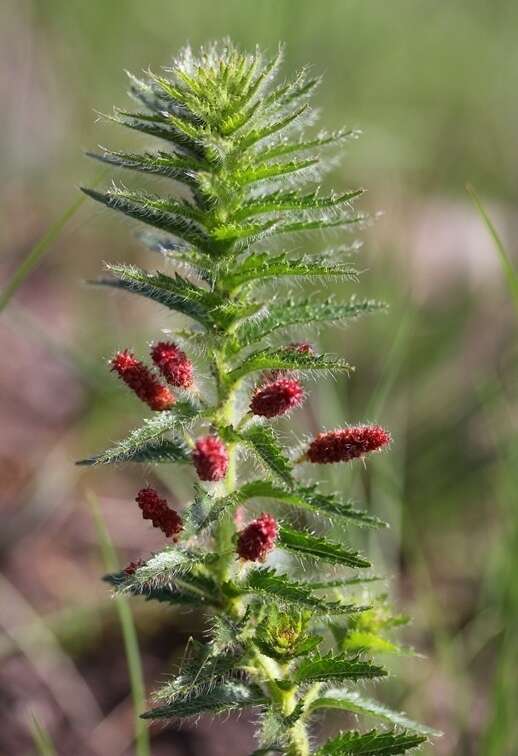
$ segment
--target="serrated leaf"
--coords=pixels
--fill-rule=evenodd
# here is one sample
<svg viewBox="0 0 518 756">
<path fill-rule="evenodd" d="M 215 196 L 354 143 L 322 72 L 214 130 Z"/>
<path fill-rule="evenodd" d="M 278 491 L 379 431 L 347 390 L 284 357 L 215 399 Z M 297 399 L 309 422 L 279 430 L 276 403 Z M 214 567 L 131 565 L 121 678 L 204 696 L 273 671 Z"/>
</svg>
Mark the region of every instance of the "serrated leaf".
<svg viewBox="0 0 518 756">
<path fill-rule="evenodd" d="M 231 385 L 250 373 L 262 370 L 272 370 L 281 369 L 303 371 L 326 371 L 333 372 L 337 371 L 350 372 L 353 368 L 342 358 L 324 354 L 318 355 L 307 353 L 298 352 L 294 350 L 280 349 L 264 349 L 251 354 L 238 366 L 229 372 L 227 376 L 227 381 Z"/>
<path fill-rule="evenodd" d="M 167 201 L 161 201 L 141 193 L 133 193 L 115 190 L 104 192 L 83 188 L 83 192 L 100 203 L 129 217 L 166 232 L 208 253 L 212 250 L 210 237 L 188 213 L 188 206 L 177 203 L 167 203 Z"/>
<path fill-rule="evenodd" d="M 397 733 L 393 731 L 387 732 L 378 732 L 374 730 L 367 733 L 345 732 L 330 740 L 322 747 L 316 751 L 315 756 L 397 756 L 417 747 L 426 741 L 426 737 L 405 732 Z"/>
<path fill-rule="evenodd" d="M 182 665 L 180 673 L 172 678 L 155 693 L 153 697 L 156 702 L 164 701 L 168 703 L 201 694 L 232 673 L 238 673 L 243 657 L 243 653 L 212 654 L 210 648 L 201 648 L 195 655 Z M 197 647 L 202 645 L 196 643 Z"/>
<path fill-rule="evenodd" d="M 312 594 L 305 583 L 291 580 L 285 575 L 279 574 L 268 568 L 258 568 L 249 573 L 245 589 L 250 592 L 255 593 L 276 602 L 280 602 L 302 608 L 308 608 L 314 611 L 326 614 L 344 614 L 355 613 L 365 608 L 357 605 L 347 604 L 339 602 L 328 602 Z"/>
<path fill-rule="evenodd" d="M 124 265 L 108 265 L 108 269 L 113 277 L 100 279 L 94 283 L 120 289 L 143 296 L 193 319 L 209 329 L 213 323 L 210 311 L 218 304 L 209 292 L 187 281 L 177 274 L 173 277 L 158 272 L 153 274 L 147 272 L 134 266 Z"/>
<path fill-rule="evenodd" d="M 312 323 L 346 321 L 354 319 L 366 314 L 387 309 L 385 304 L 372 300 L 357 300 L 353 298 L 347 303 L 337 303 L 332 300 L 320 303 L 309 301 L 298 303 L 291 301 L 273 305 L 269 307 L 264 317 L 246 320 L 239 325 L 235 332 L 236 341 L 239 349 L 257 342 L 279 329 L 301 324 L 308 325 Z"/>
<path fill-rule="evenodd" d="M 282 480 L 289 486 L 293 486 L 293 476 L 292 478 L 293 465 L 282 449 L 272 428 L 266 425 L 254 424 L 241 433 L 241 438 L 256 454 L 267 469 Z"/>
<path fill-rule="evenodd" d="M 108 116 L 104 115 L 103 118 L 133 130 L 135 130 L 150 136 L 165 140 L 171 143 L 180 154 L 185 153 L 200 159 L 201 155 L 199 145 L 173 126 L 164 114 L 149 114 L 138 112 L 133 113 L 116 109 L 113 116 Z"/>
<path fill-rule="evenodd" d="M 387 523 L 376 517 L 364 511 L 355 508 L 353 500 L 341 500 L 338 494 L 323 494 L 319 492 L 316 486 L 300 487 L 289 489 L 279 486 L 268 480 L 258 480 L 246 483 L 235 492 L 239 497 L 239 504 L 251 498 L 269 498 L 312 511 L 316 513 L 335 515 L 353 520 L 358 526 L 377 527 L 386 527 Z"/>
<path fill-rule="evenodd" d="M 191 157 L 187 158 L 171 153 L 163 152 L 129 153 L 104 149 L 103 154 L 91 153 L 86 153 L 91 157 L 105 163 L 111 164 L 119 168 L 123 168 L 160 176 L 173 179 L 190 187 L 195 187 L 197 183 L 197 177 L 196 172 L 205 168 L 205 164 L 198 161 Z"/>
<path fill-rule="evenodd" d="M 297 173 L 317 165 L 319 162 L 318 158 L 310 158 L 296 161 L 289 161 L 278 163 L 271 163 L 264 165 L 257 165 L 253 164 L 236 172 L 233 177 L 233 179 L 238 187 L 244 187 L 257 182 L 272 179 L 276 179 L 289 174 Z"/>
<path fill-rule="evenodd" d="M 395 711 L 372 699 L 364 697 L 357 692 L 341 688 L 328 688 L 325 692 L 311 703 L 310 710 L 325 709 L 339 709 L 361 714 L 371 715 L 413 732 L 428 736 L 438 736 L 442 733 L 409 719 L 404 713 Z"/>
<path fill-rule="evenodd" d="M 210 606 L 211 604 L 209 600 L 199 594 L 190 593 L 186 591 L 181 591 L 172 586 L 154 587 L 153 585 L 145 586 L 130 586 L 125 586 L 125 591 L 136 597 L 141 597 L 148 601 L 155 601 L 173 606 L 191 607 Z M 116 588 L 124 586 L 127 580 L 127 575 L 124 571 L 118 573 L 104 576 L 104 580 Z"/>
<path fill-rule="evenodd" d="M 382 667 L 375 665 L 370 662 L 352 658 L 346 655 L 334 655 L 330 653 L 325 656 L 319 656 L 303 660 L 298 666 L 293 675 L 293 680 L 297 683 L 328 682 L 344 680 L 350 680 L 354 681 L 370 679 L 375 679 L 386 676 L 387 672 Z"/>
<path fill-rule="evenodd" d="M 301 212 L 323 210 L 349 203 L 362 194 L 363 190 L 359 189 L 339 195 L 320 196 L 318 190 L 307 194 L 296 191 L 278 191 L 260 195 L 249 200 L 241 205 L 232 216 L 237 220 L 242 220 L 252 216 L 290 211 Z"/>
<path fill-rule="evenodd" d="M 356 551 L 348 549 L 337 543 L 330 541 L 323 537 L 315 536 L 306 531 L 299 531 L 284 525 L 279 528 L 278 545 L 295 553 L 335 564 L 340 564 L 358 568 L 366 568 L 371 566 L 370 562 L 359 555 Z"/>
<path fill-rule="evenodd" d="M 313 139 L 296 141 L 292 142 L 286 141 L 280 141 L 263 151 L 257 155 L 258 159 L 262 162 L 277 158 L 306 152 L 313 149 L 338 144 L 349 139 L 356 139 L 360 133 L 358 130 L 350 130 L 342 129 L 342 130 L 329 134 L 324 133 L 320 136 Z"/>
<path fill-rule="evenodd" d="M 205 713 L 220 714 L 247 708 L 265 705 L 269 700 L 262 693 L 259 688 L 236 682 L 227 682 L 214 687 L 209 693 L 174 702 L 165 706 L 152 709 L 141 716 L 146 719 L 179 718 L 187 718 Z"/>
<path fill-rule="evenodd" d="M 190 451 L 185 442 L 178 438 L 165 438 L 166 434 L 180 427 L 187 425 L 196 418 L 198 411 L 190 402 L 177 402 L 172 411 L 162 412 L 146 420 L 142 426 L 130 432 L 128 436 L 111 448 L 95 456 L 79 461 L 77 465 L 116 464 L 127 462 L 147 462 L 151 463 L 166 462 L 190 462 Z"/>
<path fill-rule="evenodd" d="M 355 281 L 358 275 L 356 270 L 349 262 L 332 264 L 328 258 L 303 258 L 298 260 L 290 259 L 287 255 L 283 254 L 276 256 L 262 252 L 250 254 L 241 264 L 234 264 L 228 273 L 222 276 L 225 285 L 232 289 L 236 289 L 244 284 L 251 282 L 283 277 L 337 277 Z"/>
</svg>

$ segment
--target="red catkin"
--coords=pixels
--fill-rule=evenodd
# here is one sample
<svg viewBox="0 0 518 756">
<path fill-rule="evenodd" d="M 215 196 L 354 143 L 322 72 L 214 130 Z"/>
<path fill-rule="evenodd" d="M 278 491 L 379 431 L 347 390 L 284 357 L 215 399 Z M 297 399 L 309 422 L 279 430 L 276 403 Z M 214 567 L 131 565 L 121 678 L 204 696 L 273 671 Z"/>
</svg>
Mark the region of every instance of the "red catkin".
<svg viewBox="0 0 518 756">
<path fill-rule="evenodd" d="M 379 450 L 388 445 L 392 439 L 390 433 L 377 425 L 361 425 L 319 434 L 310 444 L 306 456 L 310 462 L 323 464 L 347 461 L 362 457 L 367 453 Z"/>
<path fill-rule="evenodd" d="M 274 517 L 267 513 L 262 513 L 258 518 L 253 521 L 239 533 L 237 541 L 237 552 L 240 558 L 249 561 L 264 561 L 268 553 L 274 546 L 278 533 L 278 526 Z"/>
<path fill-rule="evenodd" d="M 215 482 L 222 480 L 225 476 L 227 472 L 229 460 L 227 451 L 222 441 L 216 436 L 212 436 L 208 435 L 197 440 L 192 455 L 192 460 L 197 473 L 200 480 Z"/>
<path fill-rule="evenodd" d="M 151 349 L 151 356 L 154 363 L 157 366 L 164 377 L 170 384 L 177 387 L 186 389 L 192 386 L 193 382 L 193 367 L 192 363 L 181 349 L 172 342 L 156 342 Z"/>
<path fill-rule="evenodd" d="M 172 537 L 175 541 L 177 536 L 183 528 L 182 520 L 176 511 L 169 508 L 166 499 L 160 498 L 156 490 L 149 487 L 140 490 L 136 497 L 136 501 L 142 512 L 144 519 L 150 519 L 154 527 L 160 528 L 167 537 Z"/>
<path fill-rule="evenodd" d="M 138 360 L 128 349 L 117 353 L 111 361 L 111 368 L 137 396 L 153 410 L 157 411 L 166 410 L 173 406 L 176 400 L 171 391 L 158 380 L 144 363 Z"/>
<path fill-rule="evenodd" d="M 250 405 L 250 409 L 253 414 L 267 418 L 271 418 L 282 415 L 294 408 L 300 406 L 304 397 L 304 391 L 298 380 L 294 378 L 278 378 L 277 380 L 258 387 L 254 393 Z"/>
</svg>

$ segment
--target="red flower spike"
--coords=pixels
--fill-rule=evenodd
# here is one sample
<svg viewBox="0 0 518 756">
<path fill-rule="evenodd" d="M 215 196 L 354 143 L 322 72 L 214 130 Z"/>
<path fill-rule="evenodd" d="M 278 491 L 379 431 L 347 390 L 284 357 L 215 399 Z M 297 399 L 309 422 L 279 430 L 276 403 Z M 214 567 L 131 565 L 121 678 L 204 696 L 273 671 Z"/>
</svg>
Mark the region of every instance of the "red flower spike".
<svg viewBox="0 0 518 756">
<path fill-rule="evenodd" d="M 243 530 L 239 533 L 237 541 L 237 552 L 240 558 L 249 561 L 264 561 L 269 551 L 273 549 L 278 533 L 278 526 L 274 517 L 266 513 L 262 513 L 257 519 L 253 521 Z"/>
<path fill-rule="evenodd" d="M 362 425 L 319 434 L 310 444 L 306 456 L 310 462 L 322 464 L 349 461 L 353 459 L 363 457 L 365 454 L 379 450 L 391 443 L 391 434 L 378 425 Z"/>
<path fill-rule="evenodd" d="M 282 415 L 294 408 L 300 406 L 304 397 L 304 391 L 298 380 L 294 378 L 280 378 L 272 382 L 257 388 L 252 398 L 250 405 L 250 410 L 256 415 L 271 418 Z"/>
<path fill-rule="evenodd" d="M 148 487 L 140 490 L 135 498 L 142 512 L 144 519 L 150 519 L 154 527 L 160 528 L 167 537 L 172 537 L 176 541 L 176 537 L 184 527 L 181 519 L 177 512 L 168 507 L 166 499 L 160 498 L 156 490 L 152 488 Z"/>
<path fill-rule="evenodd" d="M 164 377 L 170 384 L 177 387 L 186 389 L 192 386 L 193 382 L 193 367 L 192 363 L 181 349 L 173 343 L 169 342 L 158 342 L 151 347 L 151 356 L 155 365 L 157 366 Z"/>
<path fill-rule="evenodd" d="M 173 394 L 167 387 L 162 385 L 145 364 L 139 360 L 127 350 L 117 353 L 111 361 L 111 368 L 137 396 L 153 410 L 158 411 L 166 410 L 172 407 L 176 400 Z"/>
<path fill-rule="evenodd" d="M 140 559 L 136 561 L 137 562 L 132 561 L 124 568 L 123 572 L 128 576 L 133 575 L 136 571 L 136 570 L 145 565 L 144 560 Z"/>
<path fill-rule="evenodd" d="M 225 476 L 227 472 L 229 460 L 227 451 L 222 441 L 216 436 L 209 436 L 198 438 L 195 444 L 195 448 L 192 453 L 192 460 L 197 473 L 200 480 L 215 482 L 222 480 Z"/>
</svg>

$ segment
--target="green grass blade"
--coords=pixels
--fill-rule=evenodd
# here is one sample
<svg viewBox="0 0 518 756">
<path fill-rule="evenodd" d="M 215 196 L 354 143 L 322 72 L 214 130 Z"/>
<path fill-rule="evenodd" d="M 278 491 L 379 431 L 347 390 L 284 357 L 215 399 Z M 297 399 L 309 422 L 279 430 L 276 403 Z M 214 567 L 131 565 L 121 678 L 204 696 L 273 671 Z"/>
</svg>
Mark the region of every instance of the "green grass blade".
<svg viewBox="0 0 518 756">
<path fill-rule="evenodd" d="M 127 661 L 134 707 L 135 723 L 135 736 L 136 756 L 151 756 L 149 734 L 147 726 L 140 716 L 145 709 L 145 691 L 140 654 L 135 626 L 129 604 L 125 597 L 119 595 L 114 598 L 120 622 Z M 93 492 L 87 492 L 87 498 L 90 505 L 95 525 L 104 566 L 107 572 L 115 572 L 120 569 L 117 555 L 101 513 L 96 496 Z"/>
<path fill-rule="evenodd" d="M 466 184 L 466 189 L 478 213 L 485 225 L 494 243 L 515 307 L 518 311 L 518 274 L 494 225 L 475 190 L 470 184 Z"/>
<path fill-rule="evenodd" d="M 58 756 L 49 734 L 34 715 L 33 715 L 30 722 L 30 730 L 34 745 L 39 756 Z"/>
<path fill-rule="evenodd" d="M 82 195 L 68 207 L 62 215 L 50 226 L 46 232 L 33 247 L 27 256 L 21 263 L 15 271 L 5 287 L 0 293 L 0 313 L 3 311 L 17 290 L 36 267 L 41 259 L 51 246 L 57 239 L 66 225 L 76 213 L 86 200 L 86 196 Z M 98 185 L 106 174 L 106 171 L 102 171 L 93 183 L 94 186 Z"/>
</svg>

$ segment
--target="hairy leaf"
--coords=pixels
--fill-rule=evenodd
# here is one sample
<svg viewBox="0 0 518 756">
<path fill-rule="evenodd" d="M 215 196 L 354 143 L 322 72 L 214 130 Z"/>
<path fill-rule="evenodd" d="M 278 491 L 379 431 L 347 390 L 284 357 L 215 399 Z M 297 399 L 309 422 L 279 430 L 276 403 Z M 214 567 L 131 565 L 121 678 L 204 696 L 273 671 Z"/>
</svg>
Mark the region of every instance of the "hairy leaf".
<svg viewBox="0 0 518 756">
<path fill-rule="evenodd" d="M 369 562 L 353 550 L 345 548 L 339 544 L 328 540 L 326 538 L 314 536 L 306 531 L 299 531 L 282 525 L 279 530 L 279 536 L 278 543 L 281 547 L 297 553 L 298 554 L 329 562 L 335 564 L 340 564 L 358 568 L 366 568 L 371 566 Z"/>
<path fill-rule="evenodd" d="M 318 656 L 306 659 L 300 662 L 294 675 L 294 681 L 298 683 L 328 682 L 344 680 L 350 680 L 354 681 L 379 678 L 387 675 L 383 668 L 370 662 L 352 658 L 346 655 L 335 655 L 331 654 L 324 656 Z"/>
<path fill-rule="evenodd" d="M 250 572 L 244 590 L 258 594 L 273 601 L 304 608 L 308 608 L 320 613 L 329 614 L 348 614 L 362 611 L 366 607 L 338 602 L 328 602 L 314 595 L 304 582 L 298 582 L 290 579 L 285 575 L 279 574 L 269 568 L 259 568 Z"/>
<path fill-rule="evenodd" d="M 234 383 L 250 373 L 262 370 L 272 370 L 281 369 L 307 371 L 327 371 L 332 372 L 339 371 L 350 372 L 352 368 L 346 361 L 341 358 L 330 355 L 318 355 L 285 349 L 265 349 L 251 354 L 237 367 L 230 371 L 227 377 L 229 384 Z"/>
<path fill-rule="evenodd" d="M 284 453 L 272 428 L 266 425 L 254 424 L 241 433 L 241 438 L 256 454 L 262 463 L 266 466 L 267 470 L 282 480 L 290 487 L 293 483 L 292 473 L 293 469 L 291 461 Z"/>
<path fill-rule="evenodd" d="M 426 741 L 426 737 L 406 732 L 397 733 L 393 731 L 389 732 L 378 732 L 374 730 L 367 733 L 361 734 L 357 732 L 344 732 L 329 741 L 321 748 L 315 752 L 315 756 L 353 756 L 357 754 L 363 756 L 397 756 L 417 747 Z"/>
<path fill-rule="evenodd" d="M 124 462 L 147 462 L 151 463 L 166 462 L 185 462 L 190 461 L 190 450 L 180 438 L 167 439 L 166 434 L 188 424 L 197 416 L 198 412 L 190 402 L 177 402 L 173 410 L 159 413 L 144 421 L 144 425 L 134 430 L 124 439 L 111 448 L 93 457 L 78 462 L 79 465 L 112 464 L 118 464 Z"/>
<path fill-rule="evenodd" d="M 332 264 L 328 258 L 305 258 L 298 260 L 288 258 L 285 254 L 276 256 L 266 253 L 253 253 L 240 264 L 235 265 L 222 278 L 230 289 L 235 289 L 249 282 L 286 277 L 338 277 L 356 281 L 358 275 L 356 270 L 349 262 Z"/>
<path fill-rule="evenodd" d="M 154 708 L 142 715 L 144 719 L 187 718 L 205 713 L 219 714 L 264 705 L 269 701 L 262 693 L 259 688 L 242 683 L 234 682 L 226 682 L 216 686 L 208 693 L 173 702 L 165 706 Z"/>
<path fill-rule="evenodd" d="M 193 319 L 208 328 L 212 326 L 211 308 L 215 307 L 217 303 L 209 292 L 187 281 L 177 274 L 173 277 L 160 273 L 150 274 L 134 266 L 122 265 L 109 265 L 108 269 L 113 277 L 100 279 L 95 283 L 120 289 L 143 296 Z"/>
<path fill-rule="evenodd" d="M 357 300 L 353 298 L 347 303 L 337 303 L 332 300 L 320 303 L 309 301 L 297 303 L 292 301 L 271 305 L 267 310 L 264 317 L 245 320 L 234 332 L 239 349 L 257 342 L 279 329 L 302 324 L 307 326 L 319 322 L 327 322 L 348 321 L 366 314 L 386 309 L 385 304 L 372 300 Z"/>
<path fill-rule="evenodd" d="M 357 691 L 353 691 L 343 688 L 327 688 L 325 692 L 311 703 L 310 710 L 325 709 L 339 709 L 349 711 L 354 713 L 371 715 L 397 726 L 428 736 L 437 736 L 441 733 L 410 719 L 403 713 L 394 711 L 375 700 L 360 695 Z"/>
</svg>

